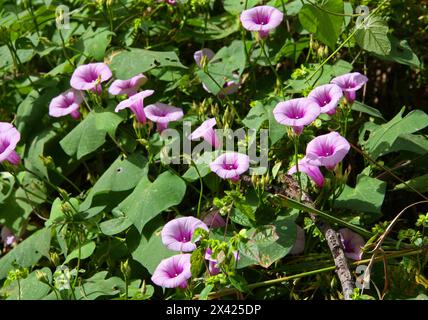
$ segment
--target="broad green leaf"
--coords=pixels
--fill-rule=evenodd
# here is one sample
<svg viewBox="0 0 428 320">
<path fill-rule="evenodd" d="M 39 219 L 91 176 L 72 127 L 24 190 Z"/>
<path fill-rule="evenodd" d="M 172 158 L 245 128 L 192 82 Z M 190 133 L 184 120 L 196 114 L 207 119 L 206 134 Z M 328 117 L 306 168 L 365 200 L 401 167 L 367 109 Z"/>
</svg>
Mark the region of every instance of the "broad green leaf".
<svg viewBox="0 0 428 320">
<path fill-rule="evenodd" d="M 242 41 L 235 40 L 227 47 L 221 48 L 207 65 L 207 71 L 202 70 L 198 70 L 197 73 L 201 80 L 215 96 L 222 89 L 226 81 L 233 80 L 241 75 L 245 67 L 246 57 L 244 47 Z"/>
<path fill-rule="evenodd" d="M 28 275 L 25 279 L 21 279 L 18 287 L 18 280 L 13 281 L 10 286 L 1 290 L 2 294 L 8 295 L 7 300 L 39 300 L 46 296 L 51 290 L 51 288 L 49 285 L 42 282 L 37 279 L 37 271 L 45 273 L 48 279 L 52 280 L 52 274 L 50 269 L 45 267 L 39 270 L 33 272 Z"/>
<path fill-rule="evenodd" d="M 261 226 L 257 228 L 252 228 L 247 231 L 247 235 L 249 239 L 246 243 L 241 243 L 239 249 L 240 255 L 245 257 L 248 259 L 240 259 L 238 262 L 238 267 L 241 268 L 250 264 L 256 263 L 265 268 L 267 268 L 276 261 L 287 255 L 294 245 L 296 237 L 296 225 L 293 217 L 277 221 L 273 224 Z"/>
<path fill-rule="evenodd" d="M 90 278 L 84 281 L 82 285 L 78 287 L 75 291 L 77 301 L 78 300 L 94 300 L 101 296 L 112 296 L 116 295 L 120 293 L 120 288 L 124 287 L 124 282 L 121 278 L 117 277 L 106 278 L 108 271 L 100 271 Z"/>
<path fill-rule="evenodd" d="M 48 169 L 41 159 L 41 156 L 47 156 L 44 151 L 45 149 L 45 145 L 54 140 L 54 138 L 57 136 L 54 130 L 47 130 L 38 134 L 32 141 L 29 147 L 27 155 L 24 158 L 26 168 L 27 168 L 34 172 L 40 173 L 43 177 L 48 178 Z"/>
<path fill-rule="evenodd" d="M 402 64 L 407 65 L 413 68 L 420 69 L 421 67 L 421 63 L 418 57 L 410 47 L 406 39 L 401 41 L 389 34 L 389 38 L 391 42 L 391 52 L 387 55 L 375 55 L 383 60 L 392 61 Z"/>
<path fill-rule="evenodd" d="M 354 102 L 352 105 L 352 110 L 355 111 L 365 113 L 374 117 L 379 118 L 385 120 L 382 115 L 380 111 L 377 109 L 369 106 L 363 103 L 358 101 L 354 101 Z"/>
<path fill-rule="evenodd" d="M 51 237 L 51 229 L 45 228 L 37 231 L 29 237 L 22 242 L 7 254 L 0 259 L 0 279 L 5 278 L 10 270 L 14 268 L 12 265 L 14 261 L 22 267 L 30 267 L 35 265 L 39 261 L 42 256 L 49 257 L 49 252 Z"/>
<path fill-rule="evenodd" d="M 218 40 L 223 39 L 238 31 L 240 27 L 240 21 L 234 17 L 229 14 L 220 15 L 212 16 L 206 21 L 202 18 L 191 18 L 186 21 L 186 28 L 183 28 L 181 32 L 177 34 L 175 40 L 181 42 L 185 41 L 204 42 L 210 40 Z"/>
<path fill-rule="evenodd" d="M 115 33 L 109 31 L 107 27 L 103 27 L 96 29 L 94 32 L 91 26 L 85 32 L 80 38 L 76 46 L 78 50 L 83 51 L 86 55 L 95 59 L 96 60 L 102 60 L 104 57 L 106 49 L 110 42 L 111 36 Z"/>
<path fill-rule="evenodd" d="M 361 48 L 367 51 L 375 53 L 384 56 L 388 56 L 391 50 L 391 43 L 388 37 L 388 26 L 385 20 L 381 17 L 377 15 L 374 15 L 365 19 L 366 23 L 362 23 L 358 26 L 358 29 L 355 34 L 356 41 Z"/>
<path fill-rule="evenodd" d="M 148 240 L 142 235 L 140 242 L 138 246 L 132 253 L 132 258 L 140 263 L 152 274 L 160 262 L 164 259 L 172 256 L 178 253 L 168 250 L 162 242 L 160 235 L 160 230 L 153 233 Z"/>
<path fill-rule="evenodd" d="M 82 260 L 87 258 L 91 256 L 93 253 L 96 247 L 96 243 L 93 241 L 88 242 L 88 243 L 81 245 L 80 250 L 80 259 Z M 70 254 L 68 254 L 64 262 L 66 264 L 73 260 L 74 259 L 78 259 L 79 257 L 79 248 L 75 248 Z"/>
<path fill-rule="evenodd" d="M 424 175 L 419 176 L 406 181 L 406 184 L 420 192 L 428 192 L 428 174 L 424 174 Z M 411 191 L 413 190 L 409 188 L 403 183 L 399 183 L 401 184 L 396 185 L 394 189 L 395 190 L 402 190 Z"/>
<path fill-rule="evenodd" d="M 200 156 L 196 159 L 193 159 L 194 163 L 195 164 L 188 165 L 190 166 L 188 170 L 184 173 L 182 177 L 187 180 L 190 181 L 194 181 L 199 179 L 199 175 L 203 177 L 207 176 L 211 171 L 209 164 L 219 155 L 219 151 L 214 151 L 212 152 L 205 152 Z M 197 170 L 195 167 L 196 164 Z M 199 170 L 199 174 L 198 173 Z"/>
<path fill-rule="evenodd" d="M 404 118 L 402 116 L 404 111 L 404 107 L 391 121 L 381 125 L 377 125 L 371 124 L 370 127 L 366 126 L 363 127 L 360 132 L 360 142 L 367 153 L 375 159 L 381 156 L 391 152 L 391 147 L 400 135 L 414 133 L 428 126 L 428 115 L 424 112 L 420 110 L 414 110 L 407 114 Z M 362 139 L 368 130 L 370 133 L 369 138 L 366 140 Z"/>
<path fill-rule="evenodd" d="M 142 181 L 128 197 L 123 202 L 119 204 L 118 209 L 125 213 L 125 214 L 133 223 L 137 229 L 141 232 L 144 226 L 163 211 L 177 204 L 181 203 L 186 191 L 186 185 L 182 179 L 167 171 L 159 175 L 153 183 L 147 183 L 147 181 Z"/>
<path fill-rule="evenodd" d="M 83 211 L 88 210 L 93 202 L 94 198 L 98 195 L 104 194 L 108 196 L 113 192 L 117 192 L 129 190 L 135 187 L 143 177 L 146 177 L 148 172 L 147 161 L 142 155 L 135 153 L 126 158 L 119 156 L 103 174 L 94 185 L 79 208 Z M 100 205 L 108 205 L 105 203 L 100 203 Z"/>
<path fill-rule="evenodd" d="M 113 137 L 119 123 L 123 121 L 122 117 L 113 111 L 112 107 L 105 109 L 95 107 L 83 121 L 82 121 L 59 142 L 64 151 L 70 156 L 75 156 L 78 160 L 96 150 L 104 144 L 106 140 L 106 133 Z"/>
<path fill-rule="evenodd" d="M 248 128 L 258 130 L 263 123 L 264 121 L 268 120 L 268 116 L 267 116 L 265 108 L 262 103 L 258 102 L 257 102 L 250 110 L 246 117 L 242 120 L 243 124 Z"/>
<path fill-rule="evenodd" d="M 318 4 L 319 8 L 310 4 L 305 4 L 299 13 L 299 20 L 303 27 L 311 33 L 312 33 L 322 42 L 327 45 L 332 49 L 335 49 L 336 43 L 339 37 L 343 23 L 343 16 L 339 15 L 343 13 L 344 5 L 342 0 L 325 0 L 322 4 Z M 329 13 L 329 12 L 336 13 L 337 15 Z"/>
<path fill-rule="evenodd" d="M 132 221 L 128 220 L 130 219 L 126 217 L 117 217 L 119 218 L 114 218 L 103 222 L 99 224 L 102 233 L 106 235 L 114 235 L 119 233 L 125 230 L 132 225 Z"/>
<path fill-rule="evenodd" d="M 249 9 L 257 5 L 260 1 L 261 0 L 224 0 L 223 4 L 226 11 L 232 14 L 239 14 L 246 9 Z"/>
<path fill-rule="evenodd" d="M 110 67 L 116 78 L 123 79 L 128 79 L 139 73 L 148 71 L 154 68 L 161 67 L 169 67 L 186 68 L 180 61 L 176 53 L 172 51 L 164 52 L 146 50 L 144 49 L 132 48 L 128 51 L 121 51 L 113 56 L 110 63 Z"/>
<path fill-rule="evenodd" d="M 376 213 L 380 213 L 382 204 L 384 200 L 386 189 L 386 182 L 360 174 L 357 179 L 357 183 L 355 188 L 352 188 L 346 185 L 340 196 L 335 200 L 334 204 L 336 208 L 343 208 L 359 212 Z"/>
<path fill-rule="evenodd" d="M 416 134 L 401 134 L 395 141 L 392 146 L 390 150 L 391 152 L 400 151 L 408 151 L 423 155 L 428 153 L 428 140 L 425 136 Z"/>
</svg>

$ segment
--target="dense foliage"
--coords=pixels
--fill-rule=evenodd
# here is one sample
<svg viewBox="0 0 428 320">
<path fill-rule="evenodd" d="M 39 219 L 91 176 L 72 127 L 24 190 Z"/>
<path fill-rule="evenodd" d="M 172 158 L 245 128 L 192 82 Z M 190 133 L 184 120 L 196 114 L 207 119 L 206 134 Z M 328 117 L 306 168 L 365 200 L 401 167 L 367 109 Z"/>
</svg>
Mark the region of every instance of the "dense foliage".
<svg viewBox="0 0 428 320">
<path fill-rule="evenodd" d="M 330 224 L 337 232 L 356 285 L 351 299 L 428 299 L 428 223 L 428 146 L 427 83 L 428 1 L 258 0 L 83 0 L 67 1 L 43 0 L 0 1 L 0 222 L 1 226 L 0 295 L 3 299 L 290 299 L 344 299 L 344 295 L 326 239 L 308 212 Z M 294 200 L 282 191 L 292 187 L 280 177 L 289 174 L 298 182 Z M 371 276 L 362 290 L 363 272 Z M 301 199 L 311 197 L 311 205 Z"/>
</svg>

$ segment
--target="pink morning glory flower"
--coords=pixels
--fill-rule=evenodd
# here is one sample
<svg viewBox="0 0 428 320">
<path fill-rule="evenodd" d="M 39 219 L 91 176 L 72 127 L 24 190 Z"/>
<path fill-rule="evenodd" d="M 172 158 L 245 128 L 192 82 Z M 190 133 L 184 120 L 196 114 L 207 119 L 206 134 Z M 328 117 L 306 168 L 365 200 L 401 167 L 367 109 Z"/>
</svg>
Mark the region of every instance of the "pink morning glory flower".
<svg viewBox="0 0 428 320">
<path fill-rule="evenodd" d="M 210 165 L 210 169 L 214 172 L 220 177 L 224 179 L 230 179 L 235 182 L 239 180 L 239 176 L 243 173 L 248 170 L 250 161 L 248 156 L 240 153 L 234 152 L 226 152 L 214 160 Z"/>
<path fill-rule="evenodd" d="M 192 238 L 194 233 L 196 229 L 201 228 L 207 231 L 209 231 L 207 226 L 200 220 L 196 218 L 188 216 L 190 217 L 182 217 L 174 219 L 168 222 L 163 228 L 161 232 L 161 236 L 163 244 L 169 249 L 175 251 L 191 252 L 196 249 L 196 244 L 192 242 Z"/>
<path fill-rule="evenodd" d="M 315 88 L 309 93 L 308 98 L 314 99 L 321 109 L 320 112 L 323 113 L 327 113 L 328 115 L 332 115 L 336 112 L 336 108 L 340 100 L 344 96 L 341 88 L 335 84 L 325 84 L 327 85 L 322 85 Z"/>
<path fill-rule="evenodd" d="M 226 225 L 226 223 L 220 214 L 216 211 L 211 211 L 213 212 L 209 212 L 203 219 L 203 221 L 208 227 L 213 228 L 220 228 Z"/>
<path fill-rule="evenodd" d="M 13 245 L 17 241 L 16 237 L 10 229 L 4 226 L 3 227 L 0 234 L 1 242 L 2 240 L 4 246 L 9 247 Z"/>
<path fill-rule="evenodd" d="M 203 138 L 204 140 L 215 148 L 219 148 L 220 144 L 219 139 L 214 129 L 213 128 L 216 124 L 216 119 L 214 118 L 210 118 L 202 123 L 201 126 L 200 126 L 191 133 L 188 138 L 190 140 L 196 140 L 200 138 Z"/>
<path fill-rule="evenodd" d="M 143 74 L 141 73 L 129 79 L 125 80 L 115 80 L 110 86 L 108 90 L 109 93 L 113 95 L 120 95 L 125 94 L 129 96 L 136 94 L 140 86 L 141 86 L 148 81 L 147 77 Z"/>
<path fill-rule="evenodd" d="M 305 233 L 303 229 L 298 225 L 296 225 L 297 229 L 296 231 L 297 231 L 296 239 L 295 243 L 290 252 L 290 254 L 295 255 L 299 255 L 297 254 L 303 253 L 305 246 Z"/>
<path fill-rule="evenodd" d="M 323 186 L 324 182 L 324 178 L 318 166 L 313 165 L 309 164 L 307 158 L 302 158 L 304 159 L 299 160 L 298 165 L 299 163 L 299 172 L 303 172 L 309 176 L 315 183 L 317 187 L 321 188 Z M 293 174 L 297 172 L 297 169 L 295 165 L 289 169 L 288 173 L 289 175 Z"/>
<path fill-rule="evenodd" d="M 361 260 L 363 252 L 362 253 L 362 249 L 365 245 L 365 242 L 363 238 L 358 234 L 346 228 L 343 228 L 339 230 L 339 232 L 340 238 L 344 249 L 345 255 L 348 258 L 355 260 Z"/>
<path fill-rule="evenodd" d="M 312 122 L 319 116 L 320 112 L 320 108 L 316 102 L 311 99 L 305 98 L 296 98 L 287 101 L 281 102 L 277 104 L 273 111 L 274 116 L 277 122 L 284 125 L 291 126 L 296 134 L 298 135 L 302 132 L 304 127 Z"/>
<path fill-rule="evenodd" d="M 183 109 L 179 108 L 162 103 L 158 102 L 159 103 L 152 104 L 146 107 L 145 110 L 146 117 L 157 124 L 157 129 L 160 133 L 168 127 L 168 123 L 172 121 L 176 121 L 180 119 L 184 116 Z"/>
<path fill-rule="evenodd" d="M 211 248 L 207 248 L 205 254 L 205 260 L 209 261 L 208 262 L 208 267 L 210 275 L 217 275 L 221 271 L 218 265 L 218 261 L 212 257 L 212 250 Z M 235 261 L 239 260 L 240 259 L 239 254 L 237 251 L 233 252 L 233 253 Z"/>
<path fill-rule="evenodd" d="M 115 109 L 115 112 L 118 112 L 123 109 L 128 108 L 134 113 L 136 118 L 138 122 L 143 123 L 147 122 L 146 121 L 146 117 L 144 107 L 144 99 L 149 96 L 151 96 L 154 92 L 154 90 L 145 90 L 143 91 L 138 93 L 131 96 L 127 99 L 123 101 L 120 102 Z"/>
<path fill-rule="evenodd" d="M 11 124 L 6 122 L 0 122 L 0 162 L 7 161 L 12 164 L 15 165 L 19 164 L 21 159 L 15 149 L 20 139 L 20 134 L 18 130 Z"/>
<path fill-rule="evenodd" d="M 79 91 L 73 89 L 69 89 L 51 100 L 49 107 L 49 115 L 53 117 L 60 117 L 65 116 L 69 114 L 75 119 L 80 119 L 80 114 L 79 109 L 81 104 L 83 100 L 83 93 Z"/>
<path fill-rule="evenodd" d="M 266 38 L 271 30 L 275 28 L 280 25 L 283 19 L 283 13 L 277 9 L 273 7 L 264 5 L 266 6 L 259 6 L 246 10 L 241 13 L 240 19 L 243 26 L 246 30 L 253 31 L 258 31 L 260 38 Z"/>
<path fill-rule="evenodd" d="M 306 149 L 306 155 L 307 163 L 316 166 L 324 166 L 329 169 L 333 169 L 337 164 L 341 162 L 348 152 L 349 152 L 350 146 L 349 142 L 337 132 L 330 132 L 330 133 L 318 136 L 309 142 Z"/>
<path fill-rule="evenodd" d="M 215 54 L 211 49 L 207 48 L 204 48 L 200 50 L 195 52 L 194 55 L 194 59 L 199 68 L 201 68 L 201 62 L 204 56 L 206 57 L 207 62 L 211 60 L 215 55 Z"/>
<path fill-rule="evenodd" d="M 99 94 L 102 90 L 101 83 L 107 81 L 112 77 L 112 73 L 107 64 L 103 63 L 89 63 L 91 64 L 82 65 L 76 68 L 72 75 L 70 82 L 71 87 L 77 90 L 90 90 Z"/>
<path fill-rule="evenodd" d="M 338 85 L 343 91 L 346 98 L 348 102 L 353 103 L 356 98 L 356 91 L 360 89 L 366 82 L 367 84 L 368 78 L 364 75 L 358 72 L 354 72 L 339 76 L 331 80 L 331 83 Z"/>
<path fill-rule="evenodd" d="M 187 280 L 191 278 L 191 261 L 190 263 L 191 254 L 180 254 L 162 260 L 155 270 L 151 278 L 152 281 L 157 285 L 166 288 L 176 288 L 178 287 L 183 288 L 187 288 Z"/>
</svg>

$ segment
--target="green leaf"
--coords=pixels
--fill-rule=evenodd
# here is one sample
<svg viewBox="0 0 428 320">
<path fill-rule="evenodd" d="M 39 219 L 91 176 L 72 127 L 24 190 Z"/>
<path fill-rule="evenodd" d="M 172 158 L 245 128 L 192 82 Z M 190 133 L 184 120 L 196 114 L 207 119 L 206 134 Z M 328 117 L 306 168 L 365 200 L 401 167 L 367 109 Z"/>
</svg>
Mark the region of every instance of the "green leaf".
<svg viewBox="0 0 428 320">
<path fill-rule="evenodd" d="M 303 27 L 311 33 L 312 33 L 322 42 L 327 45 L 333 50 L 340 35 L 344 17 L 339 15 L 343 13 L 344 5 L 342 0 L 328 0 L 320 4 L 319 8 L 310 4 L 305 4 L 299 13 L 299 20 Z M 338 16 L 327 12 L 339 14 Z"/>
<path fill-rule="evenodd" d="M 0 279 L 5 278 L 10 270 L 14 268 L 12 265 L 15 260 L 19 266 L 24 267 L 30 267 L 35 265 L 39 261 L 42 256 L 49 257 L 49 252 L 51 237 L 51 229 L 45 228 L 37 231 L 29 237 L 22 242 L 7 254 L 0 259 Z"/>
<path fill-rule="evenodd" d="M 413 51 L 406 40 L 399 41 L 398 39 L 391 35 L 388 36 L 391 42 L 391 52 L 387 55 L 374 55 L 383 60 L 396 62 L 402 64 L 407 65 L 413 68 L 420 69 L 421 67 L 421 63 L 417 55 Z"/>
<path fill-rule="evenodd" d="M 240 13 L 245 10 L 245 8 L 249 9 L 252 8 L 257 5 L 260 1 L 261 0 L 224 0 L 223 4 L 224 6 L 225 11 L 235 15 Z"/>
<path fill-rule="evenodd" d="M 105 52 L 110 42 L 111 36 L 115 34 L 106 27 L 98 28 L 94 31 L 90 26 L 80 38 L 76 46 L 78 50 L 83 51 L 86 55 L 95 59 L 96 60 L 101 60 L 104 58 Z"/>
<path fill-rule="evenodd" d="M 294 245 L 296 237 L 296 225 L 294 222 L 294 217 L 290 218 L 286 218 L 282 220 L 278 220 L 273 224 L 261 226 L 257 228 L 248 229 L 247 233 L 249 240 L 245 243 L 240 243 L 240 254 L 247 257 L 249 259 L 240 259 L 237 266 L 241 268 L 250 264 L 256 263 L 265 268 L 267 268 L 276 261 L 287 255 Z"/>
<path fill-rule="evenodd" d="M 92 153 L 104 144 L 106 140 L 106 134 L 113 136 L 119 123 L 123 121 L 122 117 L 113 111 L 114 108 L 103 109 L 96 107 L 89 114 L 89 115 L 61 140 L 60 144 L 64 151 L 70 156 L 75 156 L 78 160 L 88 154 Z"/>
<path fill-rule="evenodd" d="M 246 57 L 244 47 L 242 41 L 234 40 L 230 46 L 221 48 L 207 65 L 207 73 L 203 70 L 198 70 L 197 73 L 201 80 L 215 96 L 221 90 L 226 82 L 227 81 L 236 79 L 236 77 L 241 75 L 245 67 Z"/>
<path fill-rule="evenodd" d="M 265 108 L 262 103 L 258 102 L 257 102 L 254 107 L 252 107 L 247 115 L 242 121 L 244 125 L 248 128 L 258 130 L 263 123 L 264 121 L 268 120 L 268 116 L 267 116 Z"/>
<path fill-rule="evenodd" d="M 424 112 L 420 110 L 414 110 L 407 114 L 404 118 L 402 116 L 404 111 L 404 107 L 391 121 L 381 125 L 376 125 L 370 122 L 370 126 L 364 126 L 360 132 L 360 143 L 364 147 L 364 151 L 368 152 L 371 157 L 376 158 L 391 152 L 391 147 L 400 135 L 414 133 L 428 126 L 428 115 Z M 367 140 L 363 139 L 368 130 L 370 134 Z"/>
<path fill-rule="evenodd" d="M 8 294 L 7 300 L 39 300 L 46 296 L 51 290 L 51 288 L 49 285 L 39 281 L 37 278 L 37 271 L 44 272 L 48 278 L 48 279 L 52 279 L 52 274 L 50 268 L 43 268 L 40 270 L 38 270 L 31 273 L 25 279 L 21 279 L 19 285 L 17 280 L 13 281 L 10 286 L 1 290 L 1 294 Z"/>
<path fill-rule="evenodd" d="M 211 292 L 214 287 L 214 285 L 212 284 L 207 285 L 204 289 L 203 289 L 199 295 L 199 300 L 208 300 L 208 296 L 210 292 Z"/>
<path fill-rule="evenodd" d="M 83 244 L 80 248 L 80 259 L 82 260 L 87 258 L 90 257 L 93 253 L 96 247 L 96 243 L 93 241 Z M 79 256 L 79 248 L 75 248 L 70 254 L 68 254 L 64 262 L 66 264 L 73 260 L 73 259 L 77 259 Z"/>
<path fill-rule="evenodd" d="M 124 287 L 124 282 L 121 278 L 117 277 L 113 277 L 106 279 L 108 273 L 107 271 L 103 271 L 97 273 L 90 278 L 84 281 L 83 285 L 79 286 L 75 291 L 76 299 L 81 300 L 94 300 L 101 296 L 111 296 L 116 295 L 120 293 L 120 288 Z"/>
<path fill-rule="evenodd" d="M 113 56 L 110 65 L 110 67 L 116 78 L 123 79 L 128 79 L 137 74 L 143 72 L 145 72 L 157 67 L 169 67 L 186 68 L 180 61 L 176 53 L 172 51 L 165 52 L 153 51 L 142 49 L 132 48 L 128 51 L 123 51 Z"/>
<path fill-rule="evenodd" d="M 89 210 L 96 197 L 104 195 L 110 197 L 112 192 L 117 192 L 130 190 L 136 186 L 142 178 L 147 176 L 148 169 L 147 160 L 146 158 L 139 154 L 135 153 L 126 158 L 119 156 L 111 166 L 105 171 L 92 188 L 85 199 L 80 206 L 81 211 Z M 101 201 L 100 206 L 107 206 L 105 196 Z"/>
<path fill-rule="evenodd" d="M 346 185 L 343 191 L 334 203 L 336 208 L 343 208 L 361 212 L 374 213 L 380 213 L 382 204 L 384 200 L 386 189 L 386 182 L 360 174 L 357 178 L 357 183 L 355 188 L 352 188 Z"/>
<path fill-rule="evenodd" d="M 117 234 L 125 230 L 132 225 L 132 221 L 131 221 L 126 217 L 120 217 L 112 219 L 103 222 L 99 225 L 102 233 L 109 236 Z"/>
<path fill-rule="evenodd" d="M 428 192 L 428 174 L 425 174 L 411 179 L 407 181 L 406 180 L 406 184 L 420 192 Z M 399 183 L 401 184 L 396 185 L 394 189 L 395 190 L 402 190 L 411 191 L 413 190 L 409 188 L 403 183 Z"/>
<path fill-rule="evenodd" d="M 133 223 L 140 232 L 147 223 L 158 215 L 163 211 L 182 202 L 186 189 L 186 185 L 181 178 L 167 171 L 159 175 L 157 179 L 152 183 L 147 183 L 147 181 L 142 181 L 135 189 L 118 207 Z"/>
<path fill-rule="evenodd" d="M 382 17 L 377 15 L 374 15 L 365 19 L 366 23 L 362 23 L 357 27 L 360 28 L 356 31 L 355 36 L 356 41 L 361 48 L 367 51 L 375 53 L 384 56 L 388 56 L 391 50 L 391 43 L 388 37 L 388 26 L 386 22 Z"/>
<path fill-rule="evenodd" d="M 191 257 L 191 270 L 192 278 L 197 278 L 202 272 L 205 266 L 204 259 L 204 251 L 202 248 L 198 248 L 192 252 Z"/>
<path fill-rule="evenodd" d="M 178 253 L 168 250 L 162 242 L 160 235 L 160 231 L 154 232 L 148 240 L 142 235 L 140 242 L 138 246 L 132 253 L 132 258 L 140 263 L 152 274 L 160 262 L 164 259 L 172 256 Z"/>
<path fill-rule="evenodd" d="M 362 112 L 372 116 L 378 118 L 385 120 L 382 115 L 380 111 L 377 109 L 369 106 L 363 103 L 358 101 L 354 101 L 354 102 L 352 105 L 352 109 L 353 111 Z"/>
<path fill-rule="evenodd" d="M 421 155 L 428 153 L 428 140 L 425 136 L 421 135 L 413 134 L 401 134 L 395 141 L 392 146 L 390 150 L 391 152 L 402 151 L 409 151 Z"/>
<path fill-rule="evenodd" d="M 211 171 L 209 164 L 218 156 L 220 152 L 219 151 L 215 151 L 211 152 L 207 151 L 202 154 L 202 155 L 195 159 L 193 159 L 194 163 L 194 164 L 190 165 L 189 169 L 184 173 L 182 177 L 187 180 L 190 181 L 194 181 L 199 179 L 199 175 L 203 177 L 207 176 Z M 195 164 L 197 168 L 197 170 L 196 171 Z M 199 174 L 198 173 L 199 170 Z"/>
</svg>

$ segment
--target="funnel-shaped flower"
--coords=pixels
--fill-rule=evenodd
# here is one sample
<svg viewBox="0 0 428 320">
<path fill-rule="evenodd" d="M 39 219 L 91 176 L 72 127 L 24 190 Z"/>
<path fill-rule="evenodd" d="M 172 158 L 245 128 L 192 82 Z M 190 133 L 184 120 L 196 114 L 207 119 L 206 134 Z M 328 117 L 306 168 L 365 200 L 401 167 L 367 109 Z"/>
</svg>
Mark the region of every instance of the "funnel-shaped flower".
<svg viewBox="0 0 428 320">
<path fill-rule="evenodd" d="M 297 229 L 296 240 L 294 245 L 290 251 L 290 254 L 296 255 L 301 253 L 304 251 L 305 245 L 305 235 L 304 231 L 300 226 L 296 225 Z"/>
<path fill-rule="evenodd" d="M 277 9 L 273 7 L 264 5 L 266 6 L 259 6 L 246 10 L 241 13 L 240 19 L 244 28 L 250 31 L 258 31 L 260 38 L 266 38 L 271 30 L 275 28 L 280 25 L 283 19 L 283 13 Z"/>
<path fill-rule="evenodd" d="M 248 170 L 250 161 L 248 156 L 246 155 L 234 152 L 228 152 L 221 155 L 213 161 L 210 165 L 210 169 L 214 172 L 220 177 L 224 179 L 230 179 L 235 182 L 239 180 L 239 176 L 243 173 Z"/>
<path fill-rule="evenodd" d="M 341 162 L 348 152 L 349 152 L 350 146 L 349 142 L 337 132 L 330 132 L 330 133 L 316 137 L 308 143 L 306 150 L 306 155 L 307 163 L 316 166 L 324 166 L 329 169 L 333 169 L 339 162 Z"/>
<path fill-rule="evenodd" d="M 297 98 L 282 102 L 277 104 L 273 111 L 274 116 L 277 122 L 284 125 L 291 126 L 296 134 L 300 134 L 305 126 L 309 124 L 315 120 L 320 113 L 320 108 L 316 102 L 311 99 L 305 98 Z"/>
<path fill-rule="evenodd" d="M 308 163 L 307 158 L 302 158 L 304 159 L 299 160 L 298 165 L 299 163 L 299 172 L 303 172 L 309 176 L 315 183 L 320 189 L 323 186 L 324 182 L 324 178 L 318 166 L 312 165 Z M 297 169 L 295 165 L 289 169 L 288 174 L 290 175 L 297 172 Z"/>
<path fill-rule="evenodd" d="M 6 122 L 0 122 L 0 162 L 7 161 L 15 165 L 19 164 L 21 158 L 15 150 L 16 146 L 20 139 L 20 134 L 18 130 L 11 124 Z"/>
<path fill-rule="evenodd" d="M 314 99 L 321 109 L 320 113 L 327 113 L 328 115 L 332 115 L 336 112 L 336 108 L 340 100 L 344 96 L 341 88 L 335 84 L 325 84 L 327 85 L 322 85 L 315 88 L 309 93 L 308 98 Z"/>
<path fill-rule="evenodd" d="M 0 234 L 0 236 L 1 240 L 4 246 L 9 247 L 13 245 L 17 241 L 16 237 L 10 229 L 4 226 L 3 227 Z"/>
<path fill-rule="evenodd" d="M 110 79 L 112 75 L 111 71 L 108 66 L 104 63 L 89 63 L 91 64 L 82 65 L 76 68 L 71 78 L 70 83 L 71 87 L 77 90 L 91 90 L 97 93 L 101 93 L 101 83 L 106 81 Z"/>
<path fill-rule="evenodd" d="M 79 119 L 80 117 L 79 107 L 83 100 L 83 93 L 74 89 L 70 89 L 62 93 L 56 97 L 51 100 L 49 107 L 49 115 L 53 117 L 60 117 L 65 116 L 69 114 L 75 119 Z"/>
<path fill-rule="evenodd" d="M 193 234 L 196 229 L 201 228 L 208 231 L 208 227 L 200 220 L 196 218 L 192 217 L 181 217 L 170 221 L 164 226 L 161 232 L 161 236 L 163 244 L 169 249 L 175 251 L 191 252 L 196 249 L 196 245 L 192 241 Z"/>
<path fill-rule="evenodd" d="M 200 50 L 195 52 L 194 55 L 194 59 L 199 68 L 203 67 L 202 66 L 201 63 L 204 56 L 206 57 L 206 60 L 207 62 L 211 60 L 215 55 L 215 54 L 211 49 L 207 48 L 204 48 Z"/>
<path fill-rule="evenodd" d="M 146 121 L 146 117 L 144 109 L 144 98 L 151 96 L 154 92 L 154 90 L 145 90 L 143 91 L 133 95 L 127 99 L 119 103 L 115 109 L 115 112 L 118 112 L 123 109 L 128 108 L 134 113 L 136 118 L 138 122 L 143 123 L 147 122 Z"/>
<path fill-rule="evenodd" d="M 109 90 L 108 90 L 110 94 L 115 95 L 120 95 L 125 94 L 129 96 L 135 95 L 140 86 L 141 86 L 148 81 L 147 77 L 143 74 L 141 73 L 129 79 L 125 80 L 116 80 L 110 85 Z"/>
<path fill-rule="evenodd" d="M 339 230 L 339 233 L 346 257 L 355 260 L 361 260 L 362 256 L 362 249 L 365 245 L 365 242 L 363 238 L 358 234 L 346 228 L 344 228 Z"/>
<path fill-rule="evenodd" d="M 214 129 L 213 128 L 216 124 L 216 119 L 214 118 L 210 118 L 202 123 L 198 128 L 189 135 L 188 139 L 191 140 L 196 140 L 200 138 L 203 138 L 204 140 L 215 148 L 219 148 L 220 144 L 219 139 Z"/>
<path fill-rule="evenodd" d="M 331 83 L 338 85 L 343 91 L 347 100 L 351 103 L 356 100 L 356 91 L 360 89 L 368 80 L 366 76 L 361 74 L 358 72 L 354 72 L 339 76 L 331 80 Z"/>
<path fill-rule="evenodd" d="M 203 221 L 208 227 L 213 228 L 220 228 L 226 225 L 226 223 L 218 211 L 210 211 L 203 219 Z"/>
<path fill-rule="evenodd" d="M 161 132 L 168 127 L 168 123 L 172 121 L 176 121 L 180 119 L 184 116 L 183 110 L 179 108 L 162 103 L 158 102 L 150 105 L 145 108 L 145 113 L 148 119 L 149 119 L 157 124 L 157 131 Z"/>
<path fill-rule="evenodd" d="M 208 262 L 208 267 L 210 275 L 212 275 L 212 276 L 217 274 L 221 271 L 218 265 L 218 261 L 212 257 L 212 250 L 211 248 L 207 248 L 205 254 L 205 260 L 209 261 Z M 239 254 L 237 251 L 234 251 L 233 253 L 235 261 L 239 260 L 240 259 Z"/>
<path fill-rule="evenodd" d="M 180 254 L 162 260 L 155 270 L 151 278 L 151 279 L 156 285 L 167 288 L 178 288 L 176 287 L 187 288 L 187 280 L 191 278 L 191 261 L 190 263 L 191 254 Z"/>
</svg>

